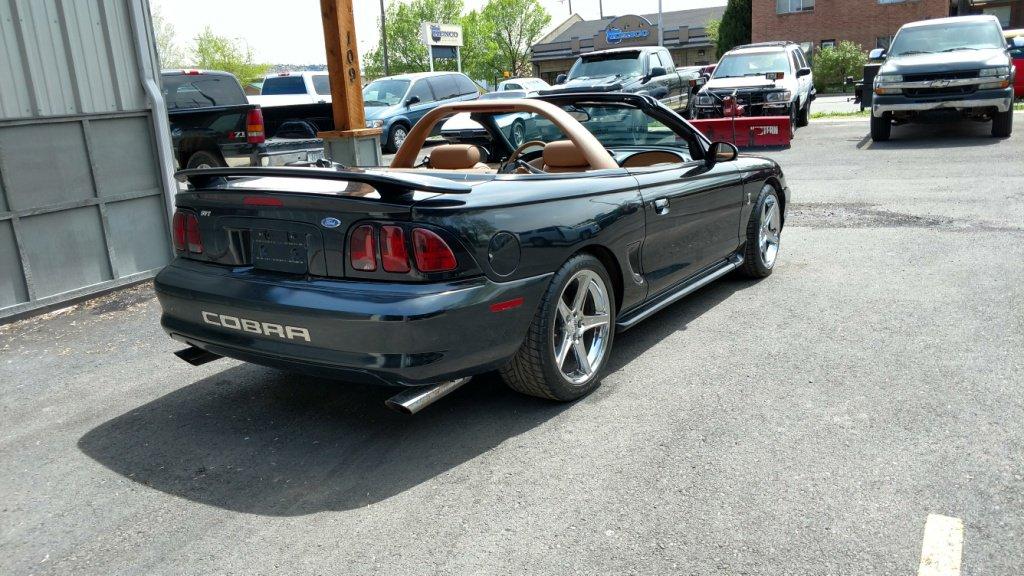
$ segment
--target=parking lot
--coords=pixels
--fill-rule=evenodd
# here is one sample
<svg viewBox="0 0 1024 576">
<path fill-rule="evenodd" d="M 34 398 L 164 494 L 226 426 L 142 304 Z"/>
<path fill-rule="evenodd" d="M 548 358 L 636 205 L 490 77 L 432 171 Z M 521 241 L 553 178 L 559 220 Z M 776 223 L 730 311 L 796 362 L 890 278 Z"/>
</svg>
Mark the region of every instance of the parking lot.
<svg viewBox="0 0 1024 576">
<path fill-rule="evenodd" d="M 893 129 L 893 142 L 872 144 L 865 119 L 817 121 L 799 131 L 791 149 L 765 152 L 782 164 L 793 192 L 777 270 L 761 283 L 727 278 L 683 300 L 617 339 L 608 375 L 599 391 L 573 404 L 556 404 L 515 394 L 494 377 L 482 377 L 412 418 L 383 409 L 389 390 L 313 379 L 224 359 L 195 369 L 170 354 L 179 347 L 158 326 L 159 307 L 147 284 L 0 328 L 0 574 L 835 574 L 917 574 L 926 517 L 935 513 L 964 521 L 963 574 L 1020 575 L 1024 561 L 1024 210 L 1024 132 L 1004 141 L 989 137 L 988 124 L 928 125 Z"/>
</svg>

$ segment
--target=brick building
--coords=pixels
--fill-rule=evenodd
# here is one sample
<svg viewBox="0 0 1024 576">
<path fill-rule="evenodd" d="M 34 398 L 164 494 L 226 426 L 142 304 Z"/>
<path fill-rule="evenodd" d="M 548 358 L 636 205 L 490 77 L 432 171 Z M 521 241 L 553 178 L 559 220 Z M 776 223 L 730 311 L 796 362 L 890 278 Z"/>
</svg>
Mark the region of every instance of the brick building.
<svg viewBox="0 0 1024 576">
<path fill-rule="evenodd" d="M 957 15 L 960 0 L 753 0 L 752 5 L 752 40 L 756 42 L 776 40 L 788 40 L 802 43 L 806 52 L 813 53 L 810 49 L 828 46 L 843 40 L 850 40 L 867 50 L 878 47 L 886 47 L 900 26 L 908 22 Z M 1024 0 L 971 0 L 969 12 L 974 14 L 985 13 L 996 15 L 1002 22 L 1004 28 L 1024 27 Z"/>
</svg>

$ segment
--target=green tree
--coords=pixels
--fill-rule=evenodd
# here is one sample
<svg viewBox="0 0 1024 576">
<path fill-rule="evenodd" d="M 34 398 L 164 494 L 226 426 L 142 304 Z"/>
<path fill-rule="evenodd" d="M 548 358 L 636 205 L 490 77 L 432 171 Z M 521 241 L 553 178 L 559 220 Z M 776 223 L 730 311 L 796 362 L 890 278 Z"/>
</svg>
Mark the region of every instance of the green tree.
<svg viewBox="0 0 1024 576">
<path fill-rule="evenodd" d="M 489 0 L 482 10 L 480 18 L 490 24 L 489 34 L 497 50 L 491 62 L 502 71 L 509 71 L 512 76 L 529 76 L 531 71 L 530 58 L 530 49 L 542 35 L 543 31 L 550 22 L 551 17 L 537 0 Z"/>
<path fill-rule="evenodd" d="M 710 19 L 705 25 L 705 32 L 709 42 L 716 47 L 716 52 L 720 33 L 721 19 Z M 721 53 L 716 55 L 720 57 Z"/>
<path fill-rule="evenodd" d="M 195 37 L 192 52 L 193 65 L 197 68 L 226 71 L 236 76 L 243 85 L 261 78 L 270 69 L 270 64 L 262 64 L 254 62 L 252 51 L 247 47 L 243 49 L 238 42 L 229 38 L 214 34 L 210 27 L 206 27 L 202 33 Z"/>
<path fill-rule="evenodd" d="M 462 0 L 412 0 L 409 4 L 393 1 L 386 9 L 386 36 L 389 60 L 389 71 L 391 75 L 429 70 L 428 51 L 421 38 L 421 26 L 423 22 L 456 23 L 461 22 L 463 7 Z M 384 76 L 382 45 L 379 45 L 365 54 L 363 60 L 364 72 L 368 79 Z M 435 61 L 435 70 L 456 70 L 456 62 L 453 60 Z"/>
<path fill-rule="evenodd" d="M 178 47 L 175 41 L 175 31 L 173 25 L 166 21 L 158 7 L 152 11 L 152 22 L 157 46 L 158 56 L 161 68 L 182 68 L 185 64 L 185 59 L 183 51 Z"/>
<path fill-rule="evenodd" d="M 719 29 L 717 45 L 717 54 L 722 55 L 736 46 L 751 42 L 751 0 L 728 0 Z"/>
<path fill-rule="evenodd" d="M 814 59 L 813 68 L 815 86 L 819 92 L 836 89 L 842 86 L 848 76 L 861 77 L 863 68 L 867 61 L 867 55 L 860 46 L 849 41 L 842 41 L 836 46 L 821 49 Z"/>
</svg>

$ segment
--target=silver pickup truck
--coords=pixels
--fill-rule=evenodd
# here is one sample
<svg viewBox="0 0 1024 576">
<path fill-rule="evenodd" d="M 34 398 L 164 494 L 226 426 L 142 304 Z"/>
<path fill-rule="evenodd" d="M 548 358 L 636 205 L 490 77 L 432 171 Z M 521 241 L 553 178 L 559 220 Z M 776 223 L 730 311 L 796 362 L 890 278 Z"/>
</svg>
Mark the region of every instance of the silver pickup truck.
<svg viewBox="0 0 1024 576">
<path fill-rule="evenodd" d="M 924 21 L 905 24 L 896 34 L 888 51 L 877 49 L 871 53 L 871 59 L 886 59 L 874 79 L 872 104 L 871 135 L 876 142 L 890 139 L 893 124 L 911 121 L 924 114 L 946 114 L 953 118 L 968 118 L 991 121 L 993 137 L 1008 137 L 1012 133 L 1014 69 L 999 22 L 994 16 L 967 16 Z"/>
</svg>

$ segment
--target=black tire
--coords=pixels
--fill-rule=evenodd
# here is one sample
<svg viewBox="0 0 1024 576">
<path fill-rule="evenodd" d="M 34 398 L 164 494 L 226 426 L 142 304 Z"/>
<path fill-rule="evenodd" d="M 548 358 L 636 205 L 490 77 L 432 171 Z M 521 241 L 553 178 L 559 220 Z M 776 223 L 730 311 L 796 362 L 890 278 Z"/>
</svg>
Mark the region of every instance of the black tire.
<svg viewBox="0 0 1024 576">
<path fill-rule="evenodd" d="M 1011 109 L 1004 113 L 997 113 L 993 115 L 993 119 L 991 133 L 993 137 L 1004 138 L 1011 136 L 1013 125 L 1013 118 L 1014 112 L 1012 106 Z"/>
<path fill-rule="evenodd" d="M 612 283 L 605 268 L 598 259 L 588 254 L 580 254 L 573 257 L 560 268 L 553 278 L 535 315 L 523 344 L 509 363 L 500 370 L 501 376 L 509 387 L 523 394 L 560 401 L 572 401 L 587 395 L 600 385 L 601 376 L 608 363 L 614 339 L 615 295 Z M 597 359 L 597 367 L 585 381 L 573 383 L 563 372 L 557 361 L 554 348 L 556 333 L 560 332 L 558 304 L 570 282 L 576 282 L 577 274 L 590 272 L 602 281 L 607 300 L 608 323 L 604 343 L 603 355 Z"/>
<path fill-rule="evenodd" d="M 782 208 L 777 189 L 772 185 L 766 182 L 762 187 L 747 226 L 746 239 L 744 246 L 744 262 L 739 271 L 744 275 L 751 278 L 764 278 L 771 275 L 774 269 L 779 246 L 778 241 L 781 237 L 782 227 Z M 779 209 L 776 214 L 778 218 L 775 247 L 775 251 L 770 262 L 766 262 L 761 247 L 761 235 L 762 221 L 761 216 L 770 202 Z"/>
<path fill-rule="evenodd" d="M 870 124 L 871 137 L 873 141 L 880 142 L 888 141 L 891 135 L 892 123 L 891 117 L 889 113 L 883 113 L 882 117 L 877 117 L 873 114 L 871 115 Z"/>
<path fill-rule="evenodd" d="M 385 144 L 384 151 L 388 153 L 395 153 L 404 141 L 408 134 L 409 127 L 403 123 L 394 123 L 388 132 L 387 142 Z"/>
<path fill-rule="evenodd" d="M 509 139 L 514 148 L 517 148 L 526 141 L 526 130 L 525 123 L 522 119 L 517 119 L 512 124 L 509 135 Z M 516 139 L 517 129 L 520 136 L 519 140 Z"/>
<path fill-rule="evenodd" d="M 809 124 L 810 116 L 811 100 L 809 97 L 805 106 L 801 110 L 798 115 L 797 122 L 797 127 L 805 127 Z"/>
<path fill-rule="evenodd" d="M 186 168 L 190 169 L 203 168 L 210 168 L 223 167 L 226 165 L 218 154 L 208 151 L 197 151 L 190 156 L 186 164 Z"/>
<path fill-rule="evenodd" d="M 795 137 L 798 120 L 799 113 L 798 106 L 798 101 L 791 106 L 790 115 L 790 135 L 789 133 L 791 139 Z"/>
</svg>

